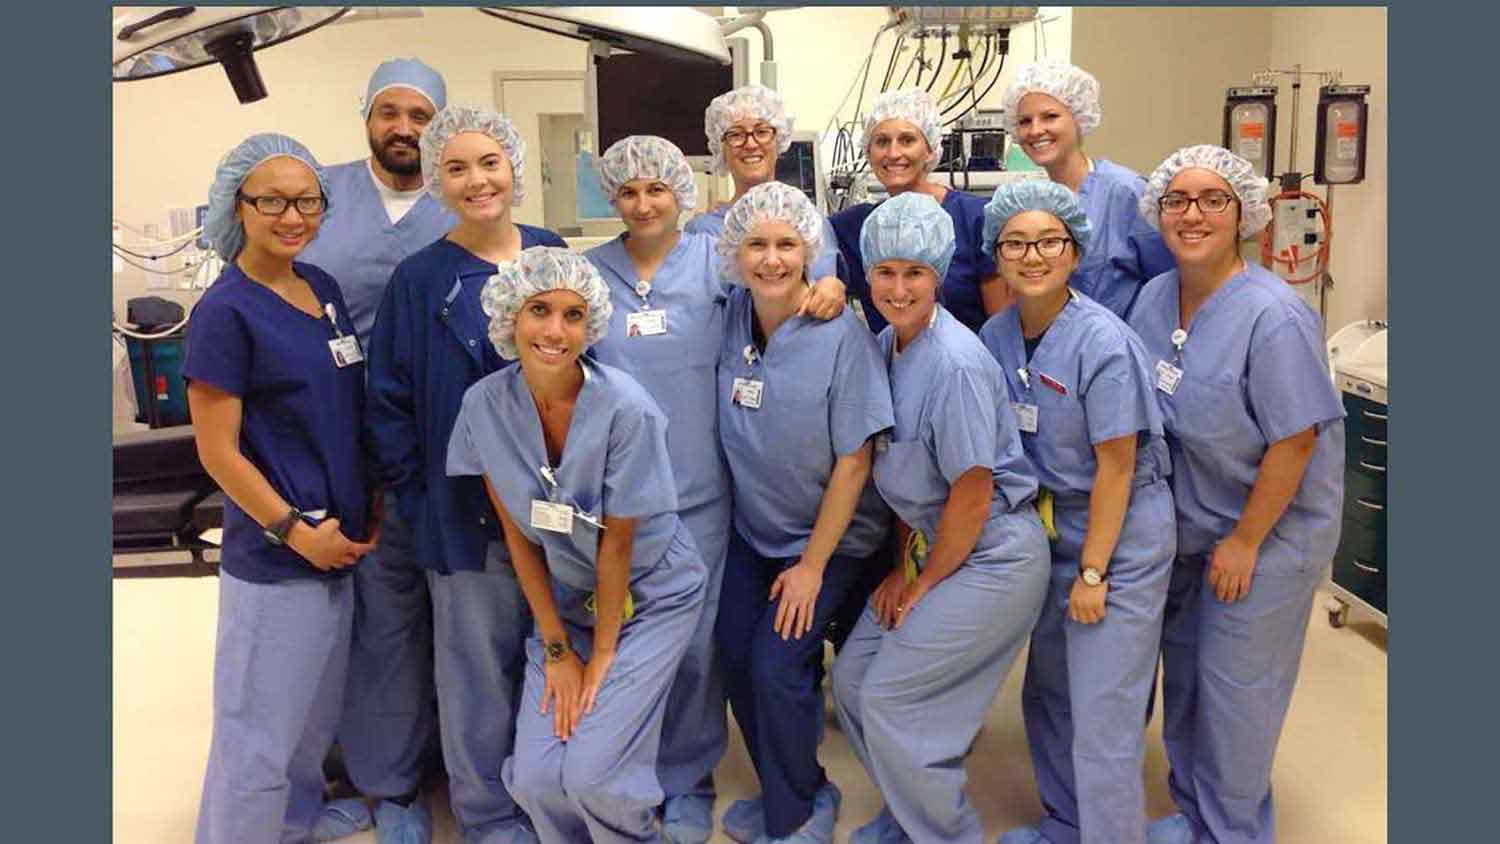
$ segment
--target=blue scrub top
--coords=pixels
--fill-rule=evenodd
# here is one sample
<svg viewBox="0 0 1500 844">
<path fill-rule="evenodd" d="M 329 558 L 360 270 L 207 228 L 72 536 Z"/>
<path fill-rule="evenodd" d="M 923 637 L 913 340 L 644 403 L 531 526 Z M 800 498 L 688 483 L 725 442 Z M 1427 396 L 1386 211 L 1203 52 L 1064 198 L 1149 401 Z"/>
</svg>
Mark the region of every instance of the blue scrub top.
<svg viewBox="0 0 1500 844">
<path fill-rule="evenodd" d="M 605 517 L 636 519 L 631 550 L 630 579 L 632 583 L 657 568 L 681 526 L 675 482 L 667 453 L 667 420 L 641 386 L 623 371 L 582 358 L 585 379 L 577 398 L 559 462 L 551 466 L 536 405 L 519 366 L 512 366 L 484 377 L 466 392 L 453 430 L 446 466 L 448 473 L 479 483 L 480 474 L 488 478 L 507 514 L 527 540 L 541 547 L 551 576 L 575 590 L 594 591 L 598 545 L 602 530 L 576 514 L 585 514 L 602 525 Z M 566 534 L 532 527 L 531 504 L 534 500 L 562 503 L 575 509 L 571 533 Z M 551 468 L 555 486 L 543 475 L 542 467 Z"/>
<path fill-rule="evenodd" d="M 337 281 L 347 301 L 362 346 L 367 348 L 373 324 L 387 284 L 399 262 L 441 237 L 458 222 L 456 217 L 428 194 L 421 197 L 397 223 L 391 224 L 365 158 L 325 168 L 331 212 L 316 236 L 299 257 L 324 269 Z"/>
<path fill-rule="evenodd" d="M 1221 285 L 1195 312 L 1180 355 L 1169 338 L 1179 326 L 1179 275 L 1175 269 L 1150 281 L 1137 299 L 1130 322 L 1143 341 L 1153 370 L 1159 360 L 1172 363 L 1185 373 L 1173 394 L 1154 390 L 1163 414 L 1173 465 L 1173 488 L 1178 518 L 1178 553 L 1182 556 L 1207 553 L 1237 525 L 1268 446 L 1315 425 L 1317 429 L 1316 446 L 1297 492 L 1261 548 L 1261 557 L 1328 562 L 1337 547 L 1343 491 L 1344 432 L 1342 404 L 1330 380 L 1319 319 L 1280 278 L 1252 263 Z"/>
<path fill-rule="evenodd" d="M 1138 202 L 1145 189 L 1145 180 L 1131 170 L 1103 159 L 1093 159 L 1093 168 L 1081 184 L 1078 197 L 1092 228 L 1089 247 L 1072 279 L 1072 284 L 1082 293 L 1103 305 L 1125 320 L 1142 286 L 1153 277 L 1176 267 L 1175 259 L 1167 249 L 1159 233 L 1140 215 Z"/>
<path fill-rule="evenodd" d="M 440 572 L 483 570 L 487 543 L 500 540 L 498 524 L 479 478 L 448 478 L 445 467 L 449 440 L 465 391 L 476 381 L 504 365 L 487 336 L 488 321 L 479 304 L 480 290 L 498 268 L 444 237 L 402 261 L 391 278 L 370 340 L 367 426 L 380 479 L 395 491 L 401 516 L 413 531 L 414 561 L 420 567 Z M 564 247 L 562 239 L 550 231 L 519 224 L 522 249 L 539 245 Z"/>
<path fill-rule="evenodd" d="M 846 273 L 841 273 L 838 268 L 839 250 L 837 237 L 826 217 L 822 221 L 822 245 L 819 252 L 808 266 L 807 277 L 813 281 L 830 276 L 838 277 L 842 280 Z M 720 236 L 726 217 L 733 203 L 722 206 L 715 210 L 696 215 L 684 226 L 684 232 L 708 234 L 716 238 Z"/>
<path fill-rule="evenodd" d="M 327 517 L 339 519 L 341 532 L 357 542 L 366 538 L 368 499 L 360 428 L 364 410 L 365 363 L 337 367 L 328 342 L 338 336 L 327 316 L 316 318 L 305 313 L 230 263 L 193 309 L 186 335 L 183 374 L 188 381 L 201 381 L 242 399 L 239 450 L 263 475 L 280 496 L 300 511 L 326 510 Z M 353 569 L 321 572 L 289 548 L 268 543 L 261 526 L 230 499 L 225 502 L 221 568 L 236 578 L 259 584 L 287 579 L 338 577 Z M 308 283 L 320 303 L 335 307 L 338 332 L 353 334 L 354 326 L 337 283 L 316 266 L 295 261 L 294 272 Z"/>
<path fill-rule="evenodd" d="M 888 375 L 873 335 L 848 310 L 824 323 L 805 316 L 792 316 L 767 341 L 766 350 L 747 357 L 746 348 L 753 349 L 754 304 L 750 290 L 739 286 L 729 294 L 718 378 L 718 410 L 721 436 L 734 484 L 734 525 L 742 537 L 762 558 L 797 558 L 807 546 L 836 460 L 859 449 L 870 437 L 894 425 Z M 851 521 L 835 549 L 838 555 L 866 557 L 878 549 L 889 527 L 889 513 L 870 479 L 864 488 Z M 731 401 L 737 377 L 762 383 L 761 406 L 753 408 Z"/>
<path fill-rule="evenodd" d="M 980 293 L 980 284 L 995 274 L 995 263 L 982 250 L 985 199 L 966 192 L 949 188 L 941 205 L 953 220 L 956 240 L 954 255 L 941 289 L 941 302 L 951 315 L 973 332 L 977 332 L 987 318 Z M 859 245 L 862 226 L 877 205 L 864 203 L 834 214 L 830 219 L 845 263 L 849 294 L 858 296 L 867 322 L 874 333 L 880 333 L 888 324 L 874 307 Z"/>
<path fill-rule="evenodd" d="M 636 292 L 637 273 L 624 246 L 624 235 L 585 252 L 608 284 L 613 311 L 608 332 L 590 350 L 597 360 L 626 371 L 646 389 L 672 423 L 667 437 L 682 510 L 686 511 L 729 494 L 729 474 L 720 451 L 716 402 L 716 365 L 723 334 L 724 286 L 718 278 L 714 236 L 684 232 L 657 272 L 645 300 Z M 653 336 L 627 337 L 627 315 L 646 308 L 665 310 L 667 333 Z"/>
<path fill-rule="evenodd" d="M 975 548 L 976 553 L 999 545 L 1006 538 L 1001 517 L 1034 500 L 1037 489 L 1036 475 L 1024 453 L 1000 367 L 976 336 L 940 305 L 930 325 L 894 360 L 895 330 L 889 327 L 878 336 L 882 354 L 888 362 L 895 418 L 894 432 L 877 439 L 874 474 L 881 496 L 907 525 L 933 538 L 953 482 L 976 465 L 990 467 L 995 485 L 987 520 Z"/>
<path fill-rule="evenodd" d="M 1053 492 L 1060 504 L 1086 506 L 1097 468 L 1094 445 L 1131 434 L 1138 434 L 1133 486 L 1139 486 L 1167 476 L 1171 468 L 1161 414 L 1153 394 L 1153 383 L 1144 345 L 1129 327 L 1100 303 L 1071 291 L 1068 301 L 1045 332 L 1028 363 L 1018 307 L 1008 308 L 991 318 L 980 331 L 979 338 L 1000 364 L 1012 402 L 1037 407 L 1037 431 L 1021 431 L 1021 441 L 1042 486 Z"/>
</svg>

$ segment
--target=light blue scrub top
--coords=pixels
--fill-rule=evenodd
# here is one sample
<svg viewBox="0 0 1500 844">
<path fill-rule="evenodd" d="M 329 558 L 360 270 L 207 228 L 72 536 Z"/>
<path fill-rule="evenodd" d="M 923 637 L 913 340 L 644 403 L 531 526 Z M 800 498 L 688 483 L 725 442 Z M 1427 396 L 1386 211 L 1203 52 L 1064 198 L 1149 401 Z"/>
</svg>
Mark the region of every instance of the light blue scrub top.
<svg viewBox="0 0 1500 844">
<path fill-rule="evenodd" d="M 551 576 L 575 590 L 591 591 L 595 589 L 598 542 L 602 531 L 577 514 L 587 514 L 601 525 L 605 516 L 636 519 L 631 552 L 630 579 L 632 583 L 658 567 L 680 525 L 676 487 L 666 455 L 666 419 L 640 386 L 622 371 L 583 359 L 585 379 L 577 398 L 559 464 L 551 469 L 557 485 L 550 484 L 541 470 L 549 461 L 539 415 L 520 366 L 511 366 L 482 378 L 466 392 L 448 450 L 448 475 L 486 475 L 510 518 L 528 540 L 542 548 Z M 530 521 L 532 500 L 566 503 L 576 510 L 569 535 L 533 527 Z"/>
<path fill-rule="evenodd" d="M 982 327 L 979 337 L 1001 366 L 1013 402 L 1037 407 L 1037 432 L 1021 432 L 1022 444 L 1043 488 L 1053 491 L 1059 505 L 1087 506 L 1097 467 L 1095 444 L 1139 432 L 1133 486 L 1139 486 L 1168 475 L 1171 463 L 1164 438 L 1161 412 L 1152 394 L 1153 382 L 1144 346 L 1127 325 L 1101 304 L 1070 290 L 1070 298 L 1043 336 L 1028 364 L 1018 307 L 1010 307 L 997 314 Z"/>
<path fill-rule="evenodd" d="M 873 474 L 882 497 L 909 527 L 921 530 L 932 540 L 952 485 L 964 472 L 976 466 L 990 466 L 995 484 L 987 521 L 975 546 L 975 553 L 998 545 L 1006 536 L 1001 517 L 1034 499 L 1037 489 L 1036 475 L 1024 453 L 1000 366 L 974 334 L 939 304 L 931 324 L 894 360 L 895 330 L 889 326 L 878 336 L 882 354 L 888 362 L 895 416 L 894 432 L 877 440 Z"/>
<path fill-rule="evenodd" d="M 1180 556 L 1207 553 L 1238 524 L 1268 445 L 1316 425 L 1316 446 L 1297 492 L 1263 544 L 1260 557 L 1325 562 L 1332 558 L 1338 541 L 1343 491 L 1344 432 L 1342 404 L 1331 382 L 1318 318 L 1281 279 L 1258 265 L 1250 264 L 1219 287 L 1195 312 L 1180 354 L 1170 339 L 1179 324 L 1179 277 L 1176 269 L 1151 280 L 1138 299 L 1129 324 L 1142 338 L 1154 373 L 1158 360 L 1172 363 L 1185 373 L 1172 395 L 1156 388 L 1171 451 Z"/>
<path fill-rule="evenodd" d="M 819 252 L 808 266 L 807 277 L 814 281 L 829 276 L 840 277 L 837 268 L 839 254 L 838 243 L 835 232 L 826 217 L 819 216 L 822 221 L 822 244 Z M 695 216 L 683 227 L 685 232 L 709 234 L 716 238 L 720 236 L 726 217 L 733 203 Z"/>
<path fill-rule="evenodd" d="M 384 291 L 398 263 L 443 236 L 458 220 L 430 195 L 423 195 L 395 224 L 391 224 L 365 158 L 324 169 L 330 192 L 330 213 L 317 235 L 297 259 L 317 266 L 333 276 L 343 293 L 362 347 L 368 349 L 369 337 Z"/>
<path fill-rule="evenodd" d="M 609 288 L 613 312 L 607 334 L 592 347 L 593 357 L 632 375 L 656 401 L 671 423 L 668 438 L 670 459 L 677 480 L 680 507 L 686 511 L 729 494 L 729 476 L 719 446 L 715 369 L 723 333 L 724 287 L 719 280 L 713 235 L 685 233 L 657 271 L 645 300 L 636 292 L 637 274 L 624 246 L 624 235 L 587 251 L 585 255 L 596 265 Z M 627 337 L 627 314 L 647 308 L 665 310 L 666 334 Z"/>
<path fill-rule="evenodd" d="M 1080 185 L 1078 197 L 1092 228 L 1089 247 L 1073 277 L 1073 282 L 1079 291 L 1102 304 L 1122 319 L 1126 319 L 1142 286 L 1155 276 L 1175 268 L 1176 263 L 1159 234 L 1139 213 L 1138 202 L 1145 189 L 1145 179 L 1129 169 L 1106 160 L 1094 158 L 1093 168 Z"/>
<path fill-rule="evenodd" d="M 847 309 L 832 321 L 822 322 L 803 316 L 791 316 L 768 340 L 764 353 L 755 350 L 752 326 L 754 318 L 753 297 L 747 288 L 737 287 L 729 293 L 718 379 L 718 408 L 721 436 L 734 484 L 734 525 L 756 554 L 770 559 L 799 557 L 806 546 L 837 458 L 855 452 L 867 439 L 895 424 L 887 373 L 874 337 Z M 865 486 L 852 519 L 834 553 L 862 558 L 877 551 L 889 526 L 889 513 L 871 480 Z M 731 401 L 736 377 L 762 383 L 761 403 L 756 409 Z"/>
</svg>

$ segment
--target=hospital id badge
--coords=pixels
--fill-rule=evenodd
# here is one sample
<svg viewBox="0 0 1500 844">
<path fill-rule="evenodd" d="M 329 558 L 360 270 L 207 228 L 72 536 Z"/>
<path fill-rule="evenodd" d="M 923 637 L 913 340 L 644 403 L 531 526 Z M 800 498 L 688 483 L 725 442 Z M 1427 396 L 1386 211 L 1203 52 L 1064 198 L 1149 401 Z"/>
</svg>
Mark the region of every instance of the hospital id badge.
<svg viewBox="0 0 1500 844">
<path fill-rule="evenodd" d="M 1023 432 L 1036 433 L 1038 429 L 1038 405 L 1012 402 L 1011 406 L 1017 418 L 1019 429 Z"/>
<path fill-rule="evenodd" d="M 352 335 L 344 335 L 327 341 L 336 365 L 341 368 L 358 363 L 363 362 L 364 358 L 356 336 Z"/>
<path fill-rule="evenodd" d="M 1183 375 L 1183 370 L 1164 360 L 1159 360 L 1155 367 L 1157 388 L 1168 395 L 1173 395 Z"/>
<path fill-rule="evenodd" d="M 536 529 L 566 534 L 571 534 L 572 530 L 573 514 L 572 508 L 565 504 L 533 499 L 531 503 L 530 525 Z"/>
<path fill-rule="evenodd" d="M 627 332 L 626 337 L 653 336 L 666 334 L 665 309 L 640 310 L 626 315 Z"/>
<path fill-rule="evenodd" d="M 750 409 L 758 409 L 761 405 L 763 389 L 763 382 L 744 378 L 736 377 L 733 382 L 731 397 L 732 402 Z"/>
</svg>

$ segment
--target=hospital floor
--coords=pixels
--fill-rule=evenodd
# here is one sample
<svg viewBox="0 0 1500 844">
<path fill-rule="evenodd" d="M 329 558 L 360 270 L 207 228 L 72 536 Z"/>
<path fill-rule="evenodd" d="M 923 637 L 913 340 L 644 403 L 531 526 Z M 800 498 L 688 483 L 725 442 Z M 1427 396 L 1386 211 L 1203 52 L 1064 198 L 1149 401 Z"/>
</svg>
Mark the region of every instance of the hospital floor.
<svg viewBox="0 0 1500 844">
<path fill-rule="evenodd" d="M 113 580 L 112 662 L 112 722 L 113 840 L 121 844 L 169 844 L 191 841 L 210 737 L 211 675 L 217 596 L 216 578 L 141 578 Z M 1273 777 L 1279 842 L 1333 844 L 1378 844 L 1387 840 L 1387 663 L 1385 630 L 1356 616 L 1343 630 L 1330 628 L 1321 592 L 1314 608 L 1299 681 L 1279 747 Z M 1019 703 L 1024 653 L 992 706 L 967 763 L 967 793 L 983 818 L 987 842 L 1011 826 L 1035 821 L 1041 811 L 1031 773 Z M 819 753 L 823 764 L 844 795 L 835 842 L 875 815 L 882 802 L 829 712 L 830 727 Z M 737 730 L 716 775 L 720 794 L 716 817 L 730 802 L 759 790 Z M 1173 811 L 1165 783 L 1167 767 L 1161 746 L 1159 715 L 1148 728 L 1145 772 L 1149 815 L 1154 818 Z M 458 844 L 461 840 L 442 792 L 427 795 L 435 818 L 434 844 Z M 351 844 L 374 844 L 373 831 L 344 839 Z M 717 831 L 713 842 L 731 841 Z"/>
</svg>

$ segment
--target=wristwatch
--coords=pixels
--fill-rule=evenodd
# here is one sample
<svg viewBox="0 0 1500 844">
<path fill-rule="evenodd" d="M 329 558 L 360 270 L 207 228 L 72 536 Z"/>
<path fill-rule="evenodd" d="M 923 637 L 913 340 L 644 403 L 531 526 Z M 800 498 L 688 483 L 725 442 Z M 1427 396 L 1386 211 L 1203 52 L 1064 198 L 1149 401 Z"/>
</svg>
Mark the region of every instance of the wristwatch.
<svg viewBox="0 0 1500 844">
<path fill-rule="evenodd" d="M 292 527 L 303 514 L 295 508 L 290 508 L 286 515 L 276 522 L 264 528 L 263 533 L 265 538 L 272 546 L 281 547 L 286 546 L 286 539 Z"/>
<path fill-rule="evenodd" d="M 563 661 L 568 651 L 568 646 L 565 640 L 556 640 L 546 642 L 544 646 L 545 654 L 545 661 L 548 663 L 557 663 Z"/>
<path fill-rule="evenodd" d="M 1106 575 L 1096 568 L 1089 566 L 1080 566 L 1079 576 L 1086 586 L 1095 587 L 1104 583 L 1106 579 Z"/>
</svg>

